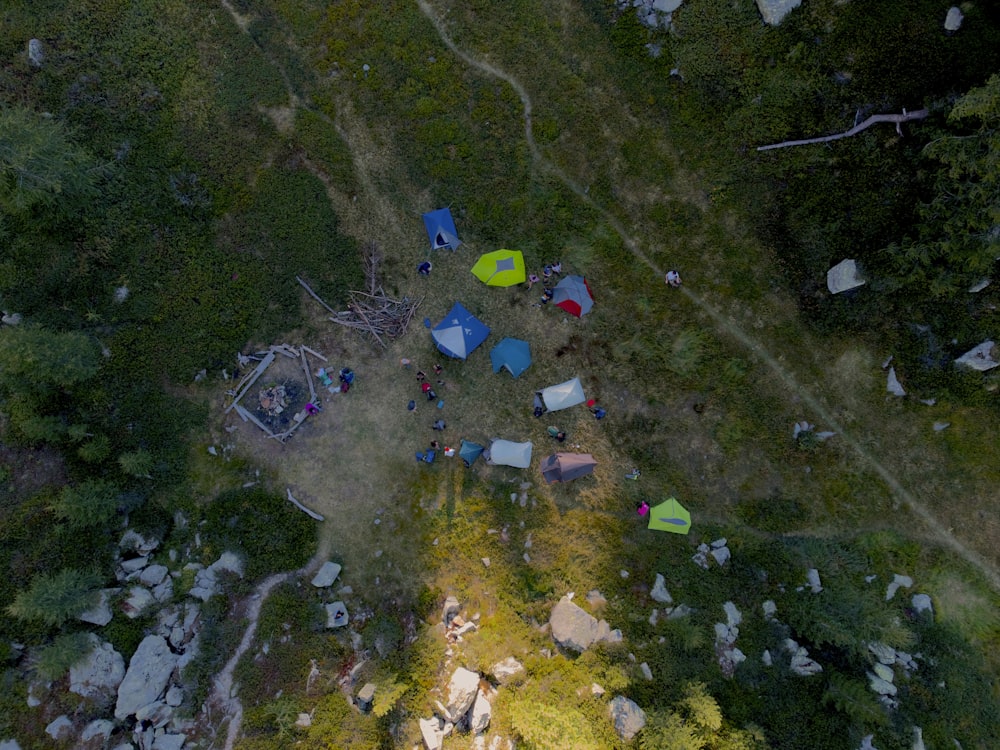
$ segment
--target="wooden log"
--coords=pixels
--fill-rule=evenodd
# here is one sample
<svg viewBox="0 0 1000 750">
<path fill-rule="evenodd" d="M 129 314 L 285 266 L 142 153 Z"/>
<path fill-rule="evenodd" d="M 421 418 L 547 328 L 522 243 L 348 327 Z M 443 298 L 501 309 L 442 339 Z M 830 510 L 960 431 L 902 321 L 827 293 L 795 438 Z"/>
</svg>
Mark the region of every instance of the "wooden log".
<svg viewBox="0 0 1000 750">
<path fill-rule="evenodd" d="M 250 412 L 240 405 L 236 405 L 236 409 L 238 414 L 244 421 L 248 420 L 252 422 L 262 430 L 270 437 L 274 437 L 275 435 L 264 423 L 259 420 Z"/>
<path fill-rule="evenodd" d="M 243 397 L 256 381 L 270 365 L 274 360 L 275 356 L 273 352 L 269 352 L 267 356 L 262 360 L 249 378 L 244 387 L 239 392 L 232 403 L 223 412 L 228 413 Z"/>
<path fill-rule="evenodd" d="M 897 132 L 901 137 L 902 133 L 900 123 L 927 118 L 929 111 L 925 109 L 909 112 L 904 109 L 902 114 L 882 115 L 872 115 L 861 123 L 844 132 L 828 136 L 808 139 L 786 141 L 779 143 L 756 147 L 756 151 L 763 151 L 794 146 L 829 142 L 855 135 L 875 124 L 882 122 L 890 122 L 895 123 Z"/>
<path fill-rule="evenodd" d="M 320 521 L 325 521 L 324 516 L 306 507 L 292 495 L 290 488 L 287 488 L 287 497 L 290 502 L 298 508 L 314 519 Z"/>
<path fill-rule="evenodd" d="M 304 345 L 299 348 L 326 363 L 328 360 L 325 356 L 310 348 Z"/>
<path fill-rule="evenodd" d="M 300 350 L 301 361 L 305 374 L 310 393 L 310 402 L 315 404 L 316 398 L 316 391 L 314 385 L 313 379 L 306 356 L 305 351 Z"/>
<path fill-rule="evenodd" d="M 332 308 L 315 293 L 304 280 L 297 276 L 296 279 L 307 292 L 311 296 L 325 308 L 330 312 L 336 314 L 336 311 Z"/>
</svg>

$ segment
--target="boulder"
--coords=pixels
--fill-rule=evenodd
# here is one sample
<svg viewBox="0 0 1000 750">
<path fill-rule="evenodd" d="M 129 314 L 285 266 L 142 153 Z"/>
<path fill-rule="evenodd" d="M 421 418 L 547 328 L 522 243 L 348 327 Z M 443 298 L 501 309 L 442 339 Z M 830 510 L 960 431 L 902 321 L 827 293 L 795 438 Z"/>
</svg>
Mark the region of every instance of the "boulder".
<svg viewBox="0 0 1000 750">
<path fill-rule="evenodd" d="M 118 689 L 118 699 L 114 714 L 116 719 L 123 720 L 134 713 L 140 708 L 157 700 L 163 692 L 177 664 L 178 656 L 172 653 L 166 640 L 160 635 L 148 635 L 140 644 L 130 661 L 128 669 Z"/>
<path fill-rule="evenodd" d="M 176 685 L 172 685 L 166 692 L 164 700 L 167 705 L 175 708 L 180 706 L 183 702 L 184 693 L 182 688 Z"/>
<path fill-rule="evenodd" d="M 70 668 L 70 691 L 87 698 L 98 700 L 110 700 L 115 694 L 125 675 L 125 666 L 123 657 L 116 651 L 110 643 L 102 642 L 95 634 L 89 634 L 92 649 L 88 655 Z"/>
<path fill-rule="evenodd" d="M 448 715 L 457 719 L 462 716 L 472 707 L 478 691 L 480 678 L 479 674 L 464 668 L 459 668 L 453 674 L 448 687 L 448 697 L 446 707 Z"/>
<path fill-rule="evenodd" d="M 41 41 L 35 38 L 29 40 L 27 47 L 27 53 L 29 61 L 34 67 L 41 67 L 44 60 L 44 54 Z"/>
<path fill-rule="evenodd" d="M 140 707 L 135 712 L 135 718 L 137 723 L 157 729 L 164 727 L 172 718 L 174 712 L 173 707 L 167 705 L 165 702 L 157 700 Z"/>
<path fill-rule="evenodd" d="M 858 271 L 856 261 L 852 259 L 845 259 L 828 270 L 827 277 L 828 290 L 832 294 L 836 294 L 856 288 L 865 284 L 865 280 Z M 797 7 L 800 3 L 795 0 L 776 0 L 774 5 L 795 3 L 790 7 Z M 757 0 L 759 8 L 763 0 Z"/>
<path fill-rule="evenodd" d="M 186 736 L 182 734 L 163 733 L 156 736 L 152 745 L 152 750 L 182 750 L 186 741 Z"/>
<path fill-rule="evenodd" d="M 762 603 L 762 609 L 765 620 L 768 621 L 773 620 L 777 610 L 776 603 L 772 600 L 767 600 Z"/>
<path fill-rule="evenodd" d="M 900 383 L 896 375 L 894 367 L 890 367 L 888 373 L 886 390 L 891 394 L 898 397 L 906 396 L 906 392 Z"/>
<path fill-rule="evenodd" d="M 978 371 L 987 371 L 1000 365 L 1000 361 L 997 359 L 1000 354 L 997 350 L 995 343 L 991 340 L 987 340 L 967 352 L 955 360 L 956 364 L 974 369 Z"/>
<path fill-rule="evenodd" d="M 162 583 L 169 573 L 169 569 L 165 566 L 157 564 L 158 565 L 152 565 L 142 570 L 139 576 L 139 582 L 144 585 L 152 588 Z"/>
<path fill-rule="evenodd" d="M 366 713 L 371 710 L 376 689 L 375 683 L 366 683 L 357 694 L 356 699 L 356 704 L 361 712 Z"/>
<path fill-rule="evenodd" d="M 156 599 L 149 590 L 141 586 L 134 586 L 128 589 L 128 596 L 122 605 L 122 610 L 127 617 L 134 619 L 142 614 Z"/>
<path fill-rule="evenodd" d="M 515 675 L 524 671 L 524 667 L 518 660 L 511 656 L 497 663 L 490 669 L 490 673 L 498 682 L 502 683 L 508 680 Z"/>
<path fill-rule="evenodd" d="M 0 740 L 0 750 L 21 750 L 19 743 L 13 739 L 6 740 Z"/>
<path fill-rule="evenodd" d="M 349 621 L 349 615 L 345 604 L 341 601 L 338 601 L 324 605 L 327 615 L 327 628 L 336 628 L 346 626 Z"/>
<path fill-rule="evenodd" d="M 872 672 L 868 672 L 869 684 L 870 688 L 877 694 L 882 695 L 895 696 L 897 692 L 896 686 L 880 677 Z"/>
<path fill-rule="evenodd" d="M 660 603 L 669 604 L 673 602 L 672 598 L 665 586 L 665 579 L 663 575 L 657 572 L 653 588 L 650 593 L 651 598 Z"/>
<path fill-rule="evenodd" d="M 734 603 L 730 601 L 724 603 L 723 608 L 727 618 L 727 627 L 733 629 L 742 622 L 742 615 Z"/>
<path fill-rule="evenodd" d="M 102 748 L 112 732 L 114 725 L 110 720 L 104 719 L 95 719 L 86 725 L 82 731 L 80 736 L 80 740 L 85 743 L 95 739 L 99 743 L 98 746 Z"/>
<path fill-rule="evenodd" d="M 460 612 L 461 607 L 456 597 L 452 596 L 448 596 L 444 603 L 442 613 L 442 620 L 446 627 L 450 625 L 452 618 Z"/>
<path fill-rule="evenodd" d="M 873 670 L 876 675 L 887 682 L 893 682 L 895 674 L 891 667 L 881 663 L 877 663 L 873 666 Z"/>
<path fill-rule="evenodd" d="M 152 538 L 148 539 L 132 529 L 128 529 L 123 535 L 119 542 L 119 547 L 124 550 L 129 551 L 133 551 L 142 556 L 147 556 L 159 546 L 159 540 Z"/>
<path fill-rule="evenodd" d="M 318 588 L 323 588 L 331 586 L 339 575 L 342 569 L 341 565 L 331 561 L 326 561 L 320 568 L 311 581 L 311 585 Z"/>
<path fill-rule="evenodd" d="M 616 731 L 623 740 L 629 741 L 645 726 L 646 716 L 643 710 L 633 701 L 623 696 L 615 696 L 609 704 L 609 712 Z"/>
<path fill-rule="evenodd" d="M 71 735 L 73 731 L 73 722 L 65 715 L 60 715 L 46 726 L 45 731 L 52 739 L 60 742 L 68 739 Z"/>
<path fill-rule="evenodd" d="M 914 594 L 911 600 L 912 605 L 914 610 L 918 613 L 928 612 L 933 616 L 933 604 L 930 596 L 926 594 Z"/>
<path fill-rule="evenodd" d="M 85 622 L 99 626 L 103 626 L 109 623 L 112 619 L 113 615 L 110 605 L 112 599 L 119 593 L 121 589 L 115 588 L 101 589 L 97 604 L 92 608 L 78 615 L 78 619 Z"/>
<path fill-rule="evenodd" d="M 801 5 L 801 0 L 756 0 L 757 5 L 765 24 L 772 26 L 776 26 L 794 9 Z"/>
<path fill-rule="evenodd" d="M 427 750 L 440 750 L 442 746 L 443 736 L 441 721 L 435 717 L 430 719 L 419 719 L 419 725 L 423 741 Z"/>
<path fill-rule="evenodd" d="M 470 731 L 474 734 L 479 734 L 486 731 L 490 723 L 492 710 L 491 703 L 481 691 L 477 694 L 470 713 L 469 718 Z"/>
<path fill-rule="evenodd" d="M 550 624 L 553 638 L 563 647 L 580 652 L 585 650 L 597 640 L 597 620 L 591 615 L 564 596 L 553 609 L 550 618 Z"/>
<path fill-rule="evenodd" d="M 959 7 L 953 6 L 947 11 L 944 23 L 944 27 L 946 31 L 953 33 L 959 30 L 965 17 Z"/>
<path fill-rule="evenodd" d="M 822 592 L 823 588 L 821 584 L 820 576 L 817 569 L 812 568 L 807 571 L 807 581 L 811 591 L 814 594 Z"/>
<path fill-rule="evenodd" d="M 723 546 L 711 549 L 710 554 L 720 566 L 725 564 L 731 557 L 731 550 L 726 546 Z"/>
<path fill-rule="evenodd" d="M 913 585 L 913 581 L 911 577 L 899 574 L 894 574 L 893 581 L 888 584 L 885 599 L 887 601 L 891 600 L 895 595 L 896 591 L 901 587 L 908 588 Z"/>
</svg>

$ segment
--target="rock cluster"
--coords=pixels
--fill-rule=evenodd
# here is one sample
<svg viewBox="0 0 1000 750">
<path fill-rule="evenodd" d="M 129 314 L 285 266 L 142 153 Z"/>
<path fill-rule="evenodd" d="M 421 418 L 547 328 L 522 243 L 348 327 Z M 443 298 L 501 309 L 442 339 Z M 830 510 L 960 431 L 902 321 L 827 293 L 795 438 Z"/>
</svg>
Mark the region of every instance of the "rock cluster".
<svg viewBox="0 0 1000 750">
<path fill-rule="evenodd" d="M 708 544 L 703 543 L 698 546 L 696 553 L 691 559 L 696 564 L 708 571 L 710 565 L 709 558 L 714 559 L 719 566 L 723 565 L 731 558 L 731 552 L 728 547 L 726 538 L 721 538 Z"/>
</svg>

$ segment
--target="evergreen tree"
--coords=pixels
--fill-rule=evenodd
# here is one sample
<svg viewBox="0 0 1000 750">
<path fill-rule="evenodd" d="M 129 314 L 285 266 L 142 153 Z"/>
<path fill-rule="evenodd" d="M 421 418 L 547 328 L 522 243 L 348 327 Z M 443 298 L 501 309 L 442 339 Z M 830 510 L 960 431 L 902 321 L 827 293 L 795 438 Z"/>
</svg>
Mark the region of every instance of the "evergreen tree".
<svg viewBox="0 0 1000 750">
<path fill-rule="evenodd" d="M 8 613 L 19 619 L 42 622 L 50 626 L 58 626 L 94 606 L 98 602 L 100 580 L 99 576 L 93 572 L 65 569 L 53 575 L 44 574 L 35 578 L 28 589 L 18 593 L 14 601 L 8 608 Z"/>
<path fill-rule="evenodd" d="M 69 523 L 71 527 L 78 528 L 103 525 L 117 513 L 121 491 L 111 483 L 100 480 L 90 480 L 74 486 L 64 488 L 52 508 L 56 515 Z"/>
<path fill-rule="evenodd" d="M 14 390 L 27 389 L 41 391 L 47 385 L 64 388 L 83 382 L 96 374 L 99 364 L 99 355 L 97 347 L 89 337 L 79 331 L 55 332 L 36 326 L 23 325 L 14 327 L 8 326 L 0 329 L 0 383 Z"/>
</svg>

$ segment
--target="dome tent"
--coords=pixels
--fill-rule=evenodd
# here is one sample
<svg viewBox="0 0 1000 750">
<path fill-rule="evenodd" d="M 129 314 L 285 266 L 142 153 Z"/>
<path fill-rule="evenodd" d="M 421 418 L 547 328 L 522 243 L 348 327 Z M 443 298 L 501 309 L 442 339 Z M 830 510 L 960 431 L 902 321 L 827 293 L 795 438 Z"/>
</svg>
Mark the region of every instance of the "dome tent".
<svg viewBox="0 0 1000 750">
<path fill-rule="evenodd" d="M 542 460 L 541 467 L 541 472 L 547 483 L 562 482 L 570 481 L 586 475 L 592 474 L 597 462 L 591 454 L 561 453 L 556 453 Z"/>
<path fill-rule="evenodd" d="M 529 342 L 518 339 L 507 337 L 497 344 L 490 352 L 490 356 L 494 373 L 498 373 L 502 369 L 507 369 L 514 378 L 518 378 L 530 365 L 532 361 Z"/>
<path fill-rule="evenodd" d="M 530 465 L 533 445 L 530 441 L 519 443 L 506 440 L 494 439 L 484 455 L 488 464 L 511 466 L 517 468 L 528 468 Z"/>
<path fill-rule="evenodd" d="M 462 244 L 458 237 L 454 221 L 448 208 L 443 208 L 423 214 L 422 218 L 429 238 L 432 250 L 445 249 L 455 250 Z"/>
<path fill-rule="evenodd" d="M 525 282 L 526 275 L 523 257 L 520 251 L 502 249 L 482 255 L 472 268 L 471 273 L 488 286 L 508 287 Z"/>
<path fill-rule="evenodd" d="M 460 303 L 456 302 L 450 311 L 438 325 L 433 328 L 431 332 L 438 349 L 443 353 L 454 358 L 465 360 L 471 352 L 484 342 L 490 332 L 490 328 L 479 320 Z"/>
</svg>

